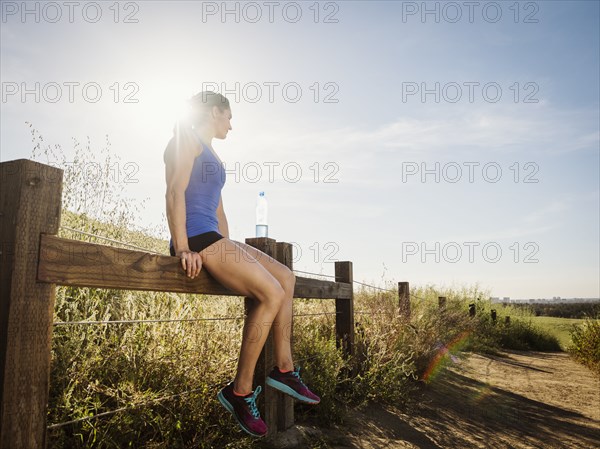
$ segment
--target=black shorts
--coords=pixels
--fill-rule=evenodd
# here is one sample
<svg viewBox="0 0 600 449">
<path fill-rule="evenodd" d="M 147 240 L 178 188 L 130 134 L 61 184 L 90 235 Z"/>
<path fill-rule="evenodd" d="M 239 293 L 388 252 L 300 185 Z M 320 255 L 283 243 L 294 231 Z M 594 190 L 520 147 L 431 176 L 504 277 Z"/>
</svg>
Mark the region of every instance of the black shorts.
<svg viewBox="0 0 600 449">
<path fill-rule="evenodd" d="M 223 238 L 223 236 L 217 232 L 213 231 L 209 231 L 201 234 L 190 237 L 188 237 L 188 244 L 191 251 L 199 252 L 203 250 L 214 243 Z M 170 245 L 170 253 L 172 257 L 176 255 L 173 247 Z"/>
</svg>

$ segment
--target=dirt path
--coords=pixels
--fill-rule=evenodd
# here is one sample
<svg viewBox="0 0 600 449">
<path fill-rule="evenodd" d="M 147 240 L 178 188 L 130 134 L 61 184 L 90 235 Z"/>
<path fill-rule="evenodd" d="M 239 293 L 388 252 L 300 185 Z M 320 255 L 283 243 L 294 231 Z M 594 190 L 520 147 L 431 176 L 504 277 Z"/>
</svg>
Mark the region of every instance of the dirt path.
<svg viewBox="0 0 600 449">
<path fill-rule="evenodd" d="M 525 449 L 578 448 L 585 449 L 600 448 L 600 379 L 587 369 L 574 361 L 565 353 L 550 353 L 509 351 L 501 357 L 469 354 L 437 377 L 424 389 L 417 405 L 409 412 L 374 404 L 360 411 L 353 411 L 346 426 L 322 432 L 321 439 L 328 447 L 337 448 L 393 449 L 400 448 L 466 449 L 471 448 Z"/>
</svg>

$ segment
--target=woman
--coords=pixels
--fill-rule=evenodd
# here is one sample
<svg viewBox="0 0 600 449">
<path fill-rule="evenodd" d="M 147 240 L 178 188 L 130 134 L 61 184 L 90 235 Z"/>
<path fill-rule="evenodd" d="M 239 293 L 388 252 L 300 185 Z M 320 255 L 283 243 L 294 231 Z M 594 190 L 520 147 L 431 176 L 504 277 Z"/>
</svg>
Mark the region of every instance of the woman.
<svg viewBox="0 0 600 449">
<path fill-rule="evenodd" d="M 232 115 L 229 101 L 220 94 L 204 90 L 190 99 L 191 119 L 176 124 L 173 137 L 168 144 L 164 154 L 166 170 L 166 211 L 171 236 L 170 247 L 171 255 L 179 257 L 188 277 L 196 278 L 203 266 L 218 282 L 241 295 L 256 298 L 256 303 L 246 317 L 235 379 L 222 389 L 217 395 L 220 402 L 237 420 L 242 429 L 253 436 L 265 436 L 267 428 L 258 411 L 256 401 L 261 387 L 252 392 L 254 370 L 260 353 L 272 325 L 273 331 L 275 366 L 266 380 L 269 385 L 305 403 L 316 404 L 321 400 L 305 386 L 299 376 L 299 369 L 294 369 L 289 336 L 285 331 L 291 329 L 293 296 L 295 277 L 291 270 L 264 253 L 246 244 L 229 239 L 228 222 L 224 211 L 221 191 L 225 182 L 225 171 L 221 161 L 212 147 L 212 138 L 225 139 L 231 128 Z"/>
</svg>

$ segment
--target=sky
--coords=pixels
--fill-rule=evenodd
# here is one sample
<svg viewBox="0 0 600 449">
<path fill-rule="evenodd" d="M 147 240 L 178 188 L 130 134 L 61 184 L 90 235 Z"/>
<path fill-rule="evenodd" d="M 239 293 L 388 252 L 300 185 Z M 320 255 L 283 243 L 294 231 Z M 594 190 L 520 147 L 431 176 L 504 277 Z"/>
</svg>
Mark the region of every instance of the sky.
<svg viewBox="0 0 600 449">
<path fill-rule="evenodd" d="M 411 286 L 459 287 L 477 285 L 495 296 L 516 298 L 571 297 L 600 297 L 599 153 L 600 3 L 596 1 L 405 2 L 401 1 L 275 2 L 16 2 L 2 1 L 0 73 L 2 82 L 0 161 L 31 157 L 33 145 L 29 123 L 42 134 L 46 146 L 60 145 L 68 158 L 74 151 L 74 141 L 87 142 L 99 153 L 109 139 L 111 151 L 120 157 L 114 182 L 135 202 L 146 200 L 135 224 L 161 227 L 167 240 L 163 153 L 183 102 L 202 90 L 216 90 L 230 98 L 233 128 L 225 140 L 213 140 L 213 147 L 226 166 L 227 178 L 222 197 L 232 239 L 241 241 L 254 235 L 256 197 L 264 190 L 269 206 L 269 237 L 294 244 L 294 269 L 333 276 L 335 260 L 352 261 L 355 280 L 382 287 L 408 280 Z"/>
</svg>

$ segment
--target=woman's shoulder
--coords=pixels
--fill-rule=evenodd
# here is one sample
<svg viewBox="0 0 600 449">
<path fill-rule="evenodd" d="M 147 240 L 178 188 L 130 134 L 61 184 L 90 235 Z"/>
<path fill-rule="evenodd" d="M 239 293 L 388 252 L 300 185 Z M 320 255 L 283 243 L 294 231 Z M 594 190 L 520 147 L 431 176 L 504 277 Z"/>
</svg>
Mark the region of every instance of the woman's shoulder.
<svg viewBox="0 0 600 449">
<path fill-rule="evenodd" d="M 194 140 L 187 138 L 177 138 L 177 136 L 172 136 L 165 149 L 163 156 L 164 163 L 166 163 L 172 159 L 176 155 L 185 155 L 188 157 L 198 157 L 204 150 L 203 146 L 198 144 Z"/>
</svg>

